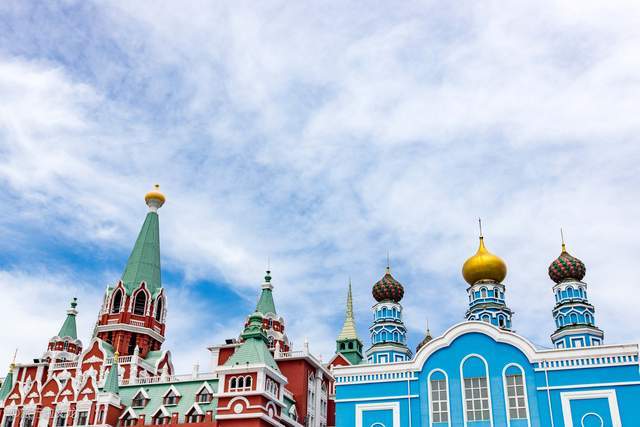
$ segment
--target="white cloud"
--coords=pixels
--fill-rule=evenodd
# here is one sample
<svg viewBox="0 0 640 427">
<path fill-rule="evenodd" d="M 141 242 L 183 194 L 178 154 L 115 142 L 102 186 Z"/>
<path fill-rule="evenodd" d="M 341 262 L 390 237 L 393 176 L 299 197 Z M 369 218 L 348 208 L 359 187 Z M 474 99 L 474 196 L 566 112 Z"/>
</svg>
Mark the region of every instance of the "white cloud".
<svg viewBox="0 0 640 427">
<path fill-rule="evenodd" d="M 92 36 L 107 38 L 120 53 L 97 61 L 113 63 L 107 70 L 86 64 L 96 76 L 94 81 L 54 62 L 4 56 L 0 62 L 0 94 L 6 101 L 0 109 L 0 177 L 23 206 L 11 220 L 14 228 L 27 221 L 66 238 L 107 247 L 130 248 L 144 211 L 139 198 L 151 183 L 161 182 L 169 201 L 160 213 L 164 267 L 185 273 L 188 282 L 206 277 L 223 281 L 253 301 L 267 255 L 272 257 L 278 309 L 287 317 L 288 332 L 297 344 L 308 334 L 313 348 L 328 357 L 339 326 L 347 275 L 353 277 L 361 337 L 365 340 L 371 286 L 381 275 L 386 251 L 390 249 L 395 274 L 407 287 L 406 314 L 413 341 L 418 341 L 427 316 L 436 334 L 462 318 L 467 298 L 459 271 L 464 259 L 475 251 L 475 217 L 485 217 L 488 247 L 508 261 L 508 302 L 516 312 L 515 329 L 539 343 L 548 343 L 553 299 L 545 268 L 558 253 L 558 227 L 565 226 L 571 252 L 585 261 L 598 320 L 610 342 L 640 340 L 640 327 L 631 322 L 636 301 L 634 278 L 638 208 L 638 105 L 638 5 L 593 2 L 541 4 L 468 3 L 455 7 L 436 3 L 408 3 L 390 12 L 368 4 L 218 5 L 186 1 L 178 11 L 167 3 L 125 2 L 96 8 L 112 32 Z M 196 317 L 171 317 L 184 340 L 173 354 L 223 336 L 244 313 L 205 330 Z M 200 351 L 187 357 L 205 358 Z M 185 355 L 180 366 L 189 370 Z"/>
</svg>

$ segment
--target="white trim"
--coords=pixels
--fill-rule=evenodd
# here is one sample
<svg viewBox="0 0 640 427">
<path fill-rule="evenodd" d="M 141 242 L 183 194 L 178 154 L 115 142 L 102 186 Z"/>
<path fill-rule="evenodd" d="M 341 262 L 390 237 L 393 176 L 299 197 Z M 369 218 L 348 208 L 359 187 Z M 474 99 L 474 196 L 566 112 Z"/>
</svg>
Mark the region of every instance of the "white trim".
<svg viewBox="0 0 640 427">
<path fill-rule="evenodd" d="M 604 421 L 600 415 L 596 413 L 592 412 L 587 412 L 589 413 L 584 414 L 581 419 L 581 426 L 584 427 L 584 420 L 587 416 L 592 415 L 598 418 L 599 419 L 601 424 L 600 425 L 601 427 L 604 426 Z"/>
<path fill-rule="evenodd" d="M 427 400 L 429 408 L 429 425 L 432 427 L 433 425 L 433 404 L 432 400 L 431 377 L 435 372 L 440 372 L 444 375 L 445 379 L 445 386 L 447 393 L 447 425 L 450 425 L 451 419 L 451 412 L 450 408 L 451 394 L 449 386 L 449 382 L 447 373 L 443 369 L 435 368 L 430 371 L 427 376 Z"/>
<path fill-rule="evenodd" d="M 465 361 L 472 357 L 476 357 L 483 361 L 485 368 L 485 373 L 486 377 L 488 398 L 489 411 L 490 419 L 489 417 L 490 426 L 493 427 L 494 425 L 493 421 L 492 402 L 491 388 L 488 364 L 485 358 L 478 354 L 472 353 L 464 357 L 460 363 L 459 367 L 460 373 L 461 394 L 463 410 L 464 424 L 466 426 L 468 426 L 467 413 L 467 407 L 465 395 L 465 389 L 463 368 Z"/>
<path fill-rule="evenodd" d="M 418 398 L 421 396 L 417 394 L 413 394 L 411 395 L 397 395 L 393 396 L 375 397 L 361 398 L 339 399 L 334 400 L 336 403 L 357 402 L 368 402 L 373 401 L 390 400 L 403 399 L 407 399 L 411 398 L 412 399 Z"/>
<path fill-rule="evenodd" d="M 99 325 L 96 329 L 97 332 L 122 331 L 132 332 L 137 333 L 145 334 L 150 336 L 161 343 L 164 343 L 165 338 L 153 329 L 151 328 L 137 326 L 129 324 L 119 323 L 110 323 L 105 325 Z"/>
<path fill-rule="evenodd" d="M 511 427 L 511 419 L 509 409 L 510 411 L 508 400 L 507 386 L 506 379 L 506 372 L 509 367 L 517 367 L 520 371 L 522 375 L 523 380 L 523 384 L 525 403 L 526 418 L 528 427 L 531 427 L 530 415 L 528 397 L 526 375 L 525 371 L 522 366 L 517 363 L 509 363 L 503 368 L 502 373 L 502 377 L 503 387 L 506 418 L 508 421 L 508 426 Z"/>
<path fill-rule="evenodd" d="M 568 392 L 564 392 L 560 394 L 561 399 L 564 423 L 567 426 L 573 426 L 570 402 L 573 400 L 607 398 L 609 405 L 610 415 L 613 427 L 622 427 L 619 411 L 616 393 L 615 389 L 609 390 L 598 390 L 588 391 Z"/>
<path fill-rule="evenodd" d="M 392 410 L 393 423 L 391 427 L 400 427 L 400 407 L 399 402 L 390 402 L 388 403 L 381 403 L 363 404 L 359 404 L 355 406 L 356 423 L 356 427 L 363 427 L 363 413 L 367 411 L 384 410 Z"/>
<path fill-rule="evenodd" d="M 558 390 L 567 389 L 582 388 L 605 387 L 628 386 L 640 385 L 640 381 L 630 381 L 628 382 L 614 382 L 604 383 L 582 384 L 563 385 L 557 386 L 547 386 L 537 387 L 537 391 L 552 390 Z"/>
</svg>

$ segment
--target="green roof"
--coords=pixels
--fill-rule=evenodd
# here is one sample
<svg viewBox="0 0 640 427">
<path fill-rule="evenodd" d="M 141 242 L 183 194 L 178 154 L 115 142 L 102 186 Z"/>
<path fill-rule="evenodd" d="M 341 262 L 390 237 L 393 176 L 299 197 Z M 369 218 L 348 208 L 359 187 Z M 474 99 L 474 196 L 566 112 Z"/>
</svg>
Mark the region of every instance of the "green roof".
<svg viewBox="0 0 640 427">
<path fill-rule="evenodd" d="M 147 283 L 147 288 L 151 294 L 155 296 L 157 292 L 161 287 L 160 253 L 159 236 L 159 224 L 158 215 L 155 211 L 148 212 L 126 266 L 121 278 L 129 295 L 143 281 Z"/>
<path fill-rule="evenodd" d="M 248 364 L 256 364 L 261 363 L 266 365 L 278 372 L 280 371 L 269 349 L 266 344 L 266 336 L 262 328 L 262 322 L 260 313 L 255 312 L 249 317 L 249 322 L 241 336 L 244 341 L 236 350 L 234 354 L 225 362 L 225 366 L 242 366 Z"/>
<path fill-rule="evenodd" d="M 265 281 L 262 286 L 262 290 L 256 309 L 256 311 L 260 313 L 265 314 L 271 313 L 276 314 L 276 310 L 274 302 L 272 293 L 272 289 L 270 271 L 266 271 Z"/>
<path fill-rule="evenodd" d="M 58 334 L 59 337 L 69 337 L 73 339 L 77 339 L 76 316 L 77 312 L 75 309 L 77 305 L 77 298 L 73 298 L 73 300 L 71 303 L 71 308 L 67 312 L 67 316 Z"/>
<path fill-rule="evenodd" d="M 0 401 L 1 401 L 6 398 L 9 394 L 13 385 L 13 365 L 12 365 L 0 388 Z"/>
<path fill-rule="evenodd" d="M 132 408 L 137 415 L 145 415 L 146 419 L 144 423 L 151 424 L 151 418 L 163 404 L 163 398 L 172 386 L 177 390 L 181 397 L 176 405 L 167 405 L 165 407 L 169 413 L 177 412 L 179 415 L 179 423 L 184 422 L 186 414 L 196 401 L 196 396 L 205 383 L 207 383 L 215 395 L 217 391 L 218 385 L 218 379 L 205 380 L 184 381 L 171 383 L 162 383 L 138 385 L 131 385 L 123 386 L 120 391 L 121 402 L 128 407 L 130 407 L 134 398 L 138 393 L 140 389 L 143 389 L 150 399 L 143 408 Z M 204 413 L 209 410 L 214 412 L 217 405 L 217 398 L 215 398 L 209 403 L 197 403 Z"/>
<path fill-rule="evenodd" d="M 109 393 L 119 394 L 119 386 L 118 369 L 117 358 L 114 358 L 114 362 L 112 364 L 104 385 L 103 387 L 103 391 Z"/>
<path fill-rule="evenodd" d="M 149 351 L 145 357 L 144 360 L 148 362 L 154 366 L 157 363 L 164 353 L 164 350 L 156 350 L 154 351 Z"/>
</svg>

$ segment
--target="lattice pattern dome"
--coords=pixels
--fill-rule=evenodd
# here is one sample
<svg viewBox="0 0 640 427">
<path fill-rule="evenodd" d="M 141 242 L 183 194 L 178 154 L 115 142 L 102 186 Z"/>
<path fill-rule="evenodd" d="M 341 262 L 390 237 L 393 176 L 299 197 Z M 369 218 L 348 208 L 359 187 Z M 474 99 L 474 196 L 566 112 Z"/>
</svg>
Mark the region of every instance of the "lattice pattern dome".
<svg viewBox="0 0 640 427">
<path fill-rule="evenodd" d="M 393 277 L 388 268 L 386 273 L 379 281 L 374 284 L 372 291 L 373 297 L 379 302 L 387 300 L 398 302 L 403 298 L 404 293 L 404 289 L 401 283 L 400 283 Z"/>
<path fill-rule="evenodd" d="M 565 250 L 563 244 L 563 250 L 559 257 L 552 262 L 548 271 L 550 278 L 557 283 L 567 279 L 582 280 L 586 273 L 586 268 L 583 262 L 577 258 L 574 257 Z"/>
</svg>

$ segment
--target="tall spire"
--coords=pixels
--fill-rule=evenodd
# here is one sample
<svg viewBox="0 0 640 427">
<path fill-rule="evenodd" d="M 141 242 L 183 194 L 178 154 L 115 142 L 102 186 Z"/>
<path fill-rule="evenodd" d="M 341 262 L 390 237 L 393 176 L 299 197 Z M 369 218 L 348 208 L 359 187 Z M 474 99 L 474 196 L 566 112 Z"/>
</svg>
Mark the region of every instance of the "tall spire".
<svg viewBox="0 0 640 427">
<path fill-rule="evenodd" d="M 58 334 L 60 338 L 69 337 L 73 339 L 77 339 L 76 316 L 79 312 L 76 310 L 77 304 L 77 298 L 74 297 L 70 305 L 71 308 L 67 310 L 67 316 Z"/>
<path fill-rule="evenodd" d="M 354 316 L 353 311 L 352 292 L 352 288 L 351 279 L 349 279 L 348 292 L 347 298 L 345 318 L 343 326 L 341 331 L 338 337 L 338 341 L 343 340 L 357 339 L 357 333 L 356 329 Z"/>
<path fill-rule="evenodd" d="M 116 350 L 113 357 L 113 361 L 112 365 L 104 384 L 103 391 L 107 393 L 119 394 L 118 362 L 119 354 Z"/>
<path fill-rule="evenodd" d="M 165 203 L 165 197 L 159 190 L 159 186 L 156 184 L 155 188 L 145 195 L 145 201 L 149 208 L 149 210 L 123 273 L 121 279 L 129 293 L 138 286 L 143 281 L 147 284 L 147 288 L 153 296 L 161 287 L 160 253 L 159 236 L 159 224 L 157 210 Z"/>
<path fill-rule="evenodd" d="M 271 313 L 276 314 L 276 310 L 272 292 L 273 286 L 271 283 L 271 279 L 272 279 L 270 270 L 266 270 L 264 281 L 261 287 L 262 289 L 260 297 L 256 307 L 256 311 L 265 315 Z"/>
</svg>

